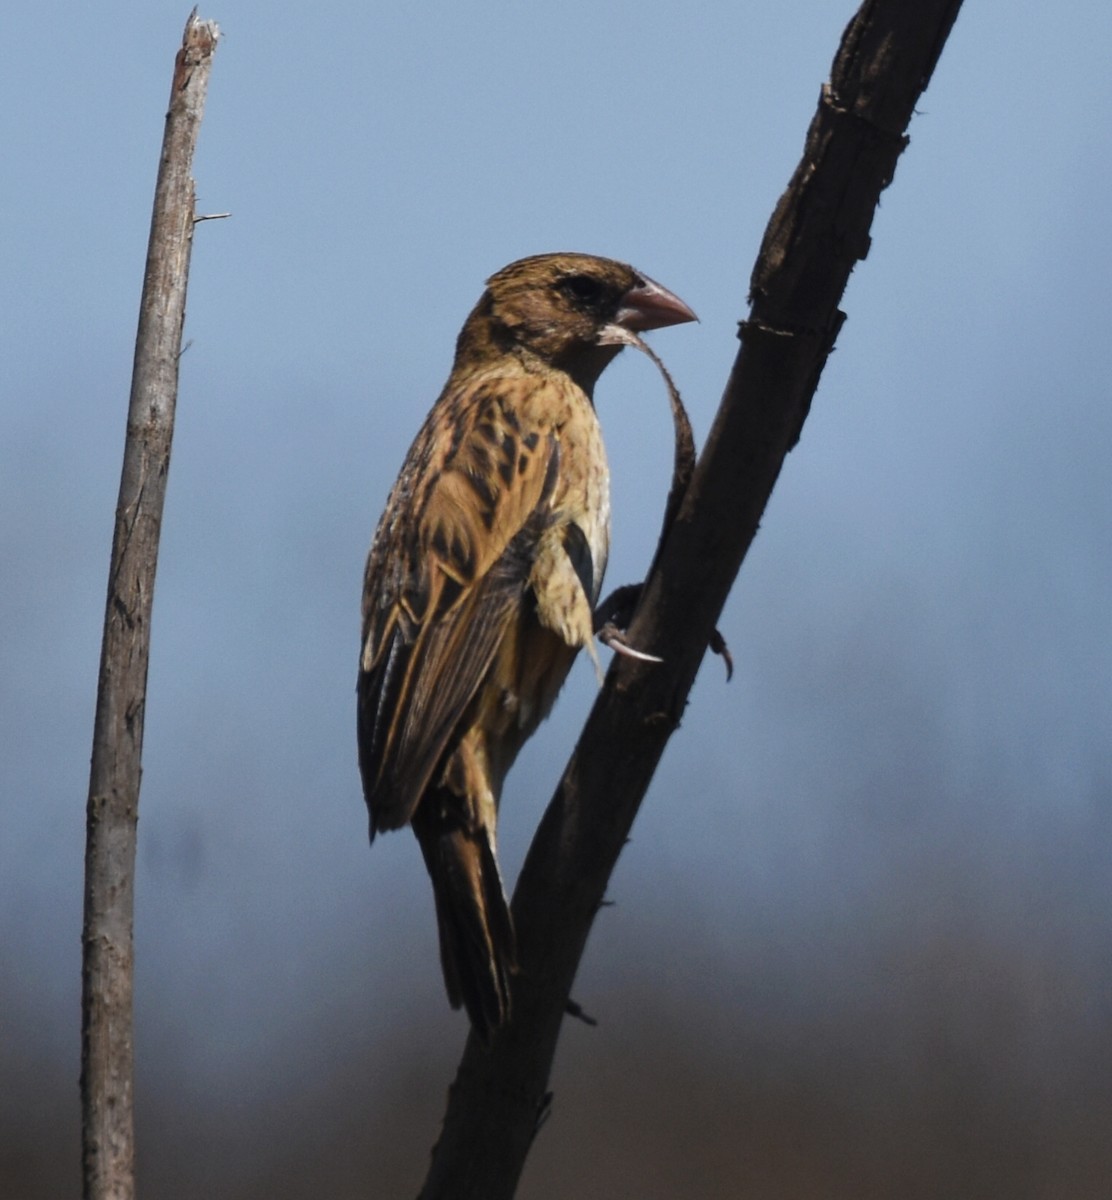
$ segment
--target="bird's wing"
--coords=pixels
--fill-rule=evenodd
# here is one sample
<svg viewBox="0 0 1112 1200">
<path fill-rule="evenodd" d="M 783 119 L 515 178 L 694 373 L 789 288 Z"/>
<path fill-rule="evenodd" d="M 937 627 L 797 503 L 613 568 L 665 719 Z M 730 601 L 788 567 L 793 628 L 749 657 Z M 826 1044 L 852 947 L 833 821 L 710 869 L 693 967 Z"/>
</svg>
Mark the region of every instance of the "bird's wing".
<svg viewBox="0 0 1112 1200">
<path fill-rule="evenodd" d="M 559 445 L 551 431 L 523 427 L 505 380 L 500 387 L 481 383 L 441 397 L 415 442 L 383 516 L 368 563 L 364 589 L 363 651 L 359 681 L 359 762 L 374 830 L 395 828 L 408 822 L 489 668 L 505 632 L 519 616 L 536 544 L 548 524 L 559 464 Z"/>
</svg>

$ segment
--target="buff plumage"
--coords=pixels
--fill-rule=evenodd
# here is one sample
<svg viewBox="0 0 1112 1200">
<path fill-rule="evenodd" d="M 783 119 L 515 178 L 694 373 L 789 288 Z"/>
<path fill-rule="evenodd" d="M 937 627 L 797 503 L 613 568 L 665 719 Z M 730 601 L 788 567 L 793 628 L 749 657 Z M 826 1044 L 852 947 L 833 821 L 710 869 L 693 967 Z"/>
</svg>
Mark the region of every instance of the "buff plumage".
<svg viewBox="0 0 1112 1200">
<path fill-rule="evenodd" d="M 521 746 L 549 712 L 579 648 L 593 649 L 592 612 L 598 598 L 609 548 L 609 477 L 592 389 L 629 333 L 695 319 L 683 301 L 623 263 L 579 254 L 552 254 L 518 261 L 494 275 L 461 332 L 451 376 L 410 449 L 381 519 L 366 566 L 358 702 L 359 760 L 372 833 L 412 824 L 432 880 L 446 987 L 452 1006 L 465 1005 L 474 1028 L 487 1039 L 507 1018 L 517 960 L 513 927 L 497 863 L 496 821 L 503 780 Z"/>
</svg>

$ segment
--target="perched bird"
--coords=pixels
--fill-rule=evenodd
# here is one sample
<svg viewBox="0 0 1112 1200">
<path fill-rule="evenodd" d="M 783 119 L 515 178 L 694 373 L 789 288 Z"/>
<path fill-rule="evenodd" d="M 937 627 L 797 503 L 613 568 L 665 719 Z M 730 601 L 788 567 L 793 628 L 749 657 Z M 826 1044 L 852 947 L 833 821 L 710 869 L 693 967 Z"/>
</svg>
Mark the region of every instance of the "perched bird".
<svg viewBox="0 0 1112 1200">
<path fill-rule="evenodd" d="M 390 495 L 367 561 L 362 606 L 362 650 L 358 682 L 359 761 L 372 834 L 412 824 L 433 883 L 444 979 L 452 1007 L 465 1005 L 474 1028 L 487 1039 L 509 1014 L 509 977 L 516 969 L 515 937 L 496 857 L 496 816 L 504 777 L 525 740 L 548 713 L 580 647 L 593 650 L 592 618 L 609 550 L 609 473 L 592 397 L 596 380 L 633 333 L 694 320 L 694 313 L 673 294 L 624 263 L 564 252 L 514 262 L 493 276 L 461 331 L 449 380 L 415 439 Z"/>
</svg>

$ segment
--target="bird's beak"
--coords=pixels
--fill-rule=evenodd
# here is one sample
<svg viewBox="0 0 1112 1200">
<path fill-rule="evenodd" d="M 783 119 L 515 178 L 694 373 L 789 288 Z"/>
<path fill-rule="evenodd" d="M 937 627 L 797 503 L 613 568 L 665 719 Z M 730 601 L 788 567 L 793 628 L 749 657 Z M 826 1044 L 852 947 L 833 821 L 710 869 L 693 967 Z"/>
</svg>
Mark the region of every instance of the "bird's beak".
<svg viewBox="0 0 1112 1200">
<path fill-rule="evenodd" d="M 670 291 L 651 280 L 643 278 L 641 283 L 626 292 L 613 322 L 631 332 L 640 332 L 698 320 L 697 316 L 690 307 Z"/>
</svg>

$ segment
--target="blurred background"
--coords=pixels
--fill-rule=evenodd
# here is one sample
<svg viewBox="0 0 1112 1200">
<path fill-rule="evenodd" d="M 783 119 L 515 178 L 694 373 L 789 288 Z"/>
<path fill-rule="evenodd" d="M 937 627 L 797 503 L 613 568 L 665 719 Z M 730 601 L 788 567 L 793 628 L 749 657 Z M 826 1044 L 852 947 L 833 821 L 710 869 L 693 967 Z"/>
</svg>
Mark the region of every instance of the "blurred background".
<svg viewBox="0 0 1112 1200">
<path fill-rule="evenodd" d="M 707 661 L 612 882 L 574 992 L 599 1025 L 565 1028 L 553 1079 L 554 1109 L 526 1169 L 521 1197 L 1080 1198 L 1112 1195 L 1112 542 L 1109 225 L 1112 9 L 1096 0 L 980 0 L 960 15 L 844 303 L 849 318 L 721 623 L 739 671 Z M 466 1031 L 443 997 L 430 889 L 408 833 L 368 844 L 353 743 L 362 559 L 403 453 L 448 372 L 455 334 L 489 274 L 521 254 L 572 248 L 627 259 L 687 299 L 703 322 L 653 336 L 704 437 L 727 374 L 761 232 L 794 164 L 852 2 L 658 3 L 315 5 L 223 0 L 200 12 L 223 26 L 195 168 L 200 211 L 235 215 L 197 227 L 175 442 L 154 612 L 137 882 L 136 1081 L 140 1193 L 164 1198 L 406 1197 L 417 1193 Z M 150 206 L 172 66 L 189 5 L 105 3 L 86 14 L 50 0 L 9 12 L 3 98 L 5 254 L 0 281 L 0 805 L 0 1195 L 32 1200 L 78 1193 L 80 940 L 85 799 L 103 603 Z M 651 555 L 670 474 L 671 429 L 664 386 L 646 359 L 625 355 L 597 392 L 614 474 L 613 584 L 640 578 Z M 511 882 L 593 697 L 585 661 L 507 783 L 501 853 Z"/>
</svg>

